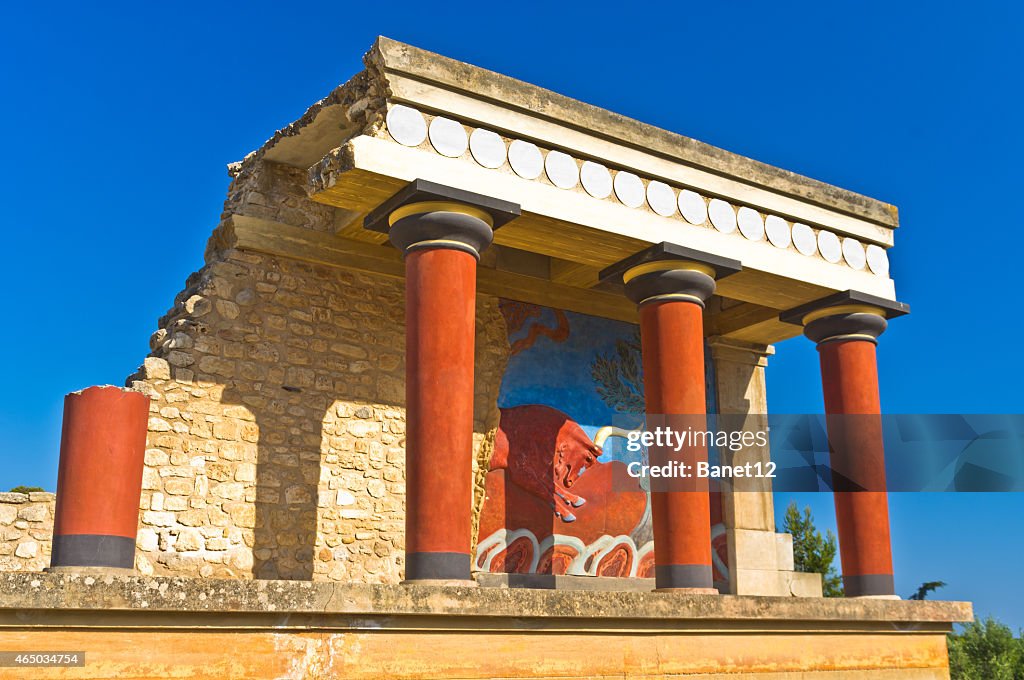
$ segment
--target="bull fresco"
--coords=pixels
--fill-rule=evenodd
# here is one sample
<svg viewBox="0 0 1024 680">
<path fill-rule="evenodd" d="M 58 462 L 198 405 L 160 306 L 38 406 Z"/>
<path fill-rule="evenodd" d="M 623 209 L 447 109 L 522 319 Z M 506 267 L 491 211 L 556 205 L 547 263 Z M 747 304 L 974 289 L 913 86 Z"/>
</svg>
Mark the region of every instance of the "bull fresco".
<svg viewBox="0 0 1024 680">
<path fill-rule="evenodd" d="M 627 452 L 622 434 L 643 424 L 643 387 L 638 326 L 633 324 L 502 299 L 501 308 L 508 330 L 510 357 L 498 395 L 501 419 L 487 476 L 474 565 L 477 571 L 654 578 L 654 556 L 649 494 L 640 482 L 626 475 L 626 466 L 644 454 Z M 725 538 L 719 497 L 712 497 L 712 526 L 715 582 L 727 581 Z M 714 395 L 709 364 L 708 412 L 713 412 Z"/>
</svg>

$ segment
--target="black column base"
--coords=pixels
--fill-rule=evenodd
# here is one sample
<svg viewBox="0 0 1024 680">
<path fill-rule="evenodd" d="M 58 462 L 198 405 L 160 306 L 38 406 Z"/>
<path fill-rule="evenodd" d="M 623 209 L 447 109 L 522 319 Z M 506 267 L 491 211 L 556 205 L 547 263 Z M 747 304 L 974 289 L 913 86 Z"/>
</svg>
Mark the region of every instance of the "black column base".
<svg viewBox="0 0 1024 680">
<path fill-rule="evenodd" d="M 136 539 L 122 536 L 107 535 L 75 534 L 73 535 L 55 535 L 52 542 L 51 559 L 51 567 L 106 567 L 126 569 L 134 569 Z"/>
<path fill-rule="evenodd" d="M 718 592 L 714 589 L 712 570 L 710 565 L 657 565 L 655 569 L 655 585 L 657 590 L 682 589 L 695 589 Z"/>
<path fill-rule="evenodd" d="M 471 581 L 471 556 L 465 553 L 445 552 L 419 552 L 406 554 L 405 581 L 412 581 L 430 580 L 435 581 Z"/>
<path fill-rule="evenodd" d="M 842 575 L 845 597 L 888 596 L 895 596 L 894 578 L 892 574 L 871 574 L 867 575 Z"/>
</svg>

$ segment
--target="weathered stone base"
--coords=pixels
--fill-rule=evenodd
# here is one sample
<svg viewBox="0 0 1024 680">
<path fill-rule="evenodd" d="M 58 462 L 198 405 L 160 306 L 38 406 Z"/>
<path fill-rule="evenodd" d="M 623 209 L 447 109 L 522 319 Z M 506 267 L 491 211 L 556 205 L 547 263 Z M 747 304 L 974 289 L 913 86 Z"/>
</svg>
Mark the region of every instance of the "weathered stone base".
<svg viewBox="0 0 1024 680">
<path fill-rule="evenodd" d="M 945 634 L 952 622 L 971 618 L 969 603 L 878 601 L 535 590 L 511 588 L 442 588 L 335 584 L 322 582 L 203 580 L 57 574 L 0 574 L 0 650 L 85 651 L 86 666 L 67 669 L 31 669 L 32 678 L 488 678 L 620 677 L 785 680 L 877 678 L 926 679 L 949 678 Z M 11 669 L 0 669 L 0 677 L 23 677 Z"/>
</svg>

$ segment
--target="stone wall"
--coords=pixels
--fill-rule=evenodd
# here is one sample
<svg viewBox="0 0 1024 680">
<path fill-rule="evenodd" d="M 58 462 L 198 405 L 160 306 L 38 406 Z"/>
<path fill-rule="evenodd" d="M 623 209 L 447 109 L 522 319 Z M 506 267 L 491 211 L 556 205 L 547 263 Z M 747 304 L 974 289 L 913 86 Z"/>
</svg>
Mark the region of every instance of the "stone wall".
<svg viewBox="0 0 1024 680">
<path fill-rule="evenodd" d="M 25 493 L 0 493 L 0 572 L 13 571 L 40 571 L 49 565 L 51 547 L 55 500 L 55 494 L 44 492 Z"/>
<path fill-rule="evenodd" d="M 192 278 L 152 338 L 153 352 L 130 384 L 152 396 L 136 565 L 144 573 L 295 579 L 323 579 L 369 583 L 397 582 L 401 579 L 404 556 L 404 289 L 402 280 L 319 266 L 248 252 L 227 249 Z M 495 298 L 481 298 L 478 304 L 476 449 L 486 448 L 499 419 L 495 401 L 507 354 L 504 325 Z"/>
</svg>

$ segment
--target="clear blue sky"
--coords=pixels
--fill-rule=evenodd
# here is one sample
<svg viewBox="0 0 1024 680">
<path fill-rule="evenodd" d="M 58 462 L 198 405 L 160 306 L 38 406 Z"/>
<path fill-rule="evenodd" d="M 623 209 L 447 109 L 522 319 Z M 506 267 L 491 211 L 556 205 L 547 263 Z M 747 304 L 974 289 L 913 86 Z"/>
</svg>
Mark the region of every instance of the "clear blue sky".
<svg viewBox="0 0 1024 680">
<path fill-rule="evenodd" d="M 1024 335 L 1018 282 L 1022 175 L 1022 8 L 1013 2 L 901 4 L 886 2 L 836 3 L 556 3 L 530 4 L 438 3 L 240 3 L 106 4 L 102 11 L 60 1 L 39 6 L 19 2 L 0 10 L 0 125 L 4 133 L 0 183 L 5 315 L 0 341 L 0 489 L 23 483 L 55 488 L 62 394 L 92 384 L 119 383 L 145 358 L 148 337 L 191 271 L 199 268 L 206 238 L 217 221 L 228 180 L 224 165 L 243 156 L 360 68 L 360 57 L 378 33 L 474 63 L 752 157 L 897 204 L 903 220 L 891 255 L 899 296 L 913 305 L 914 314 L 893 324 L 880 347 L 883 408 L 889 413 L 1021 413 L 1021 368 L 1014 348 Z M 1024 596 L 1019 577 L 1024 548 L 1016 530 L 1024 513 L 1024 495 L 940 495 L 894 495 L 891 502 L 898 590 L 906 596 L 923 580 L 945 579 L 944 597 L 974 600 L 978 610 L 1024 627 Z M 780 413 L 818 412 L 823 407 L 816 355 L 808 340 L 781 342 L 769 370 L 770 408 Z M 835 525 L 830 496 L 805 495 L 822 526 Z"/>
</svg>

